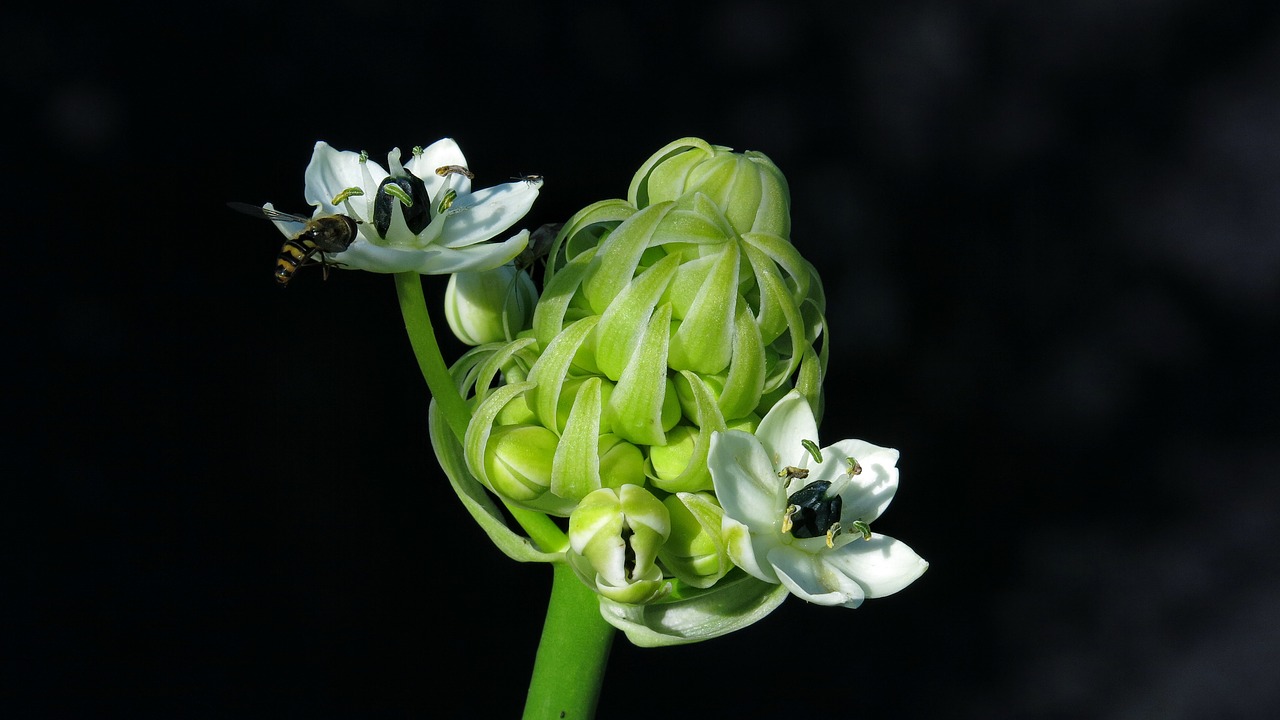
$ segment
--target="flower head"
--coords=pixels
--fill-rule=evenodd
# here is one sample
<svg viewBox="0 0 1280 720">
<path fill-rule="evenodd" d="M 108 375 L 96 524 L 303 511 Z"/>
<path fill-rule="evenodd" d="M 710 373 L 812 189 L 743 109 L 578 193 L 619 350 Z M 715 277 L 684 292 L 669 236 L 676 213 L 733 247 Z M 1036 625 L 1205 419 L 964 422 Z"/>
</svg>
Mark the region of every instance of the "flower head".
<svg viewBox="0 0 1280 720">
<path fill-rule="evenodd" d="M 510 261 L 526 247 L 530 233 L 523 230 L 501 244 L 485 242 L 512 226 L 528 212 L 539 192 L 542 180 L 521 180 L 473 192 L 471 187 L 472 175 L 457 144 L 447 137 L 425 148 L 415 148 L 410 160 L 402 165 L 398 147 L 389 152 L 387 170 L 363 153 L 335 150 L 323 141 L 317 143 L 305 174 L 305 197 L 317 216 L 341 214 L 358 222 L 358 236 L 344 252 L 326 253 L 324 259 L 340 267 L 390 273 L 411 271 L 426 274 L 442 274 L 493 269 Z M 283 233 L 292 237 L 297 226 L 276 222 Z"/>
<path fill-rule="evenodd" d="M 784 584 L 793 594 L 815 604 L 857 607 L 864 599 L 885 596 L 903 589 L 926 571 L 928 564 L 903 542 L 870 531 L 870 525 L 890 504 L 898 484 L 897 451 L 858 440 L 844 440 L 819 450 L 816 445 L 817 427 L 809 403 L 795 391 L 782 398 L 763 418 L 755 435 L 733 430 L 713 434 L 709 455 L 710 470 L 717 497 L 724 509 L 723 529 L 731 560 L 760 581 Z"/>
</svg>

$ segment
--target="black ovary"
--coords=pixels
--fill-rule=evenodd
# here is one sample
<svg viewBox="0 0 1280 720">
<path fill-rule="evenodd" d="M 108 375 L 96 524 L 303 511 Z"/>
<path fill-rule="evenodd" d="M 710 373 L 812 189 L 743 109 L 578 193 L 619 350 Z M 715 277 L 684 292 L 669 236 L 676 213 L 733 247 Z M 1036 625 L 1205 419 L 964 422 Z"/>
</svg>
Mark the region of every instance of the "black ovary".
<svg viewBox="0 0 1280 720">
<path fill-rule="evenodd" d="M 825 536 L 832 525 L 839 521 L 842 505 L 841 496 L 828 497 L 824 496 L 831 483 L 827 481 L 814 481 L 788 497 L 788 504 L 797 508 L 791 517 L 792 527 L 791 534 L 797 538 L 808 538 Z"/>
</svg>

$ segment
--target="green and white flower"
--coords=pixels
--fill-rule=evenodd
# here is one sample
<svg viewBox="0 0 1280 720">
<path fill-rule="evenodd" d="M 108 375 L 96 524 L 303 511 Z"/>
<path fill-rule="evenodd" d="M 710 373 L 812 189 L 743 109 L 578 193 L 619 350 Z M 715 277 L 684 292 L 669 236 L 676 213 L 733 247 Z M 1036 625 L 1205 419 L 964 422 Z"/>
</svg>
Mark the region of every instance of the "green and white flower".
<svg viewBox="0 0 1280 720">
<path fill-rule="evenodd" d="M 389 152 L 387 170 L 363 153 L 336 150 L 323 141 L 317 143 L 305 174 L 305 200 L 315 208 L 313 215 L 344 214 L 358 221 L 358 236 L 345 252 L 325 254 L 325 260 L 341 267 L 382 273 L 413 272 L 424 274 L 443 274 L 494 269 L 514 259 L 527 245 L 529 232 L 524 229 L 502 243 L 485 242 L 509 229 L 526 214 L 539 194 L 541 179 L 515 181 L 473 192 L 465 158 L 456 142 L 447 137 L 425 148 L 415 148 L 411 159 L 403 165 L 398 147 Z M 276 222 L 281 232 L 291 236 L 298 231 L 296 225 Z"/>
<path fill-rule="evenodd" d="M 904 588 L 923 574 L 929 565 L 903 542 L 870 531 L 869 525 L 887 508 L 898 487 L 897 451 L 858 440 L 844 440 L 820 450 L 816 447 L 817 426 L 810 404 L 794 390 L 777 402 L 761 421 L 755 435 L 733 430 L 713 433 L 708 458 L 715 491 L 724 512 L 722 526 L 731 560 L 750 575 L 770 583 L 781 583 L 795 595 L 811 603 L 856 608 L 867 598 L 887 596 Z"/>
</svg>

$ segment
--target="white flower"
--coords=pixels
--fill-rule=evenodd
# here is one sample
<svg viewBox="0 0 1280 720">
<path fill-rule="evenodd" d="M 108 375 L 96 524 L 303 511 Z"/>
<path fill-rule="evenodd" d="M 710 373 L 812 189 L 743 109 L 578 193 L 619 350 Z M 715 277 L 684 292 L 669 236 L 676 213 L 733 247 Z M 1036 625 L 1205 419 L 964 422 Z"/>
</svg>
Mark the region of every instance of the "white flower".
<svg viewBox="0 0 1280 720">
<path fill-rule="evenodd" d="M 484 243 L 510 227 L 527 213 L 539 193 L 541 179 L 520 180 L 473 192 L 465 159 L 456 142 L 446 137 L 424 149 L 416 148 L 410 161 L 402 166 L 398 147 L 388 154 L 388 171 L 362 153 L 335 150 L 323 141 L 317 143 L 305 174 L 305 199 L 315 209 L 314 216 L 344 214 L 358 221 L 358 236 L 344 252 L 324 254 L 325 260 L 349 268 L 384 273 L 414 271 L 423 274 L 442 274 L 493 269 L 510 261 L 526 247 L 530 233 L 524 230 L 502 243 Z M 277 227 L 288 236 L 296 234 L 298 225 L 277 221 Z"/>
<path fill-rule="evenodd" d="M 763 418 L 755 435 L 733 430 L 713 433 L 708 460 L 717 497 L 725 511 L 722 526 L 731 560 L 749 574 L 770 583 L 781 583 L 797 596 L 814 604 L 858 607 L 865 598 L 886 596 L 905 588 L 925 571 L 929 565 L 904 543 L 870 531 L 869 526 L 888 506 L 898 486 L 897 450 L 879 447 L 860 440 L 844 440 L 817 451 L 817 425 L 808 402 L 795 390 L 778 402 Z"/>
</svg>

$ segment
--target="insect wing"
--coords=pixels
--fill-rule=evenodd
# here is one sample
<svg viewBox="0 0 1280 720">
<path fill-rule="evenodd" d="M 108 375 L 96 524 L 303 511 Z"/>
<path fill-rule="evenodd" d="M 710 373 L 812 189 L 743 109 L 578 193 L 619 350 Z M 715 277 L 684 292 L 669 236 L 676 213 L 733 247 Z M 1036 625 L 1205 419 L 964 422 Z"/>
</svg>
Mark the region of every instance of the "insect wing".
<svg viewBox="0 0 1280 720">
<path fill-rule="evenodd" d="M 257 206 L 246 203 L 234 202 L 229 202 L 228 206 L 240 212 L 257 217 L 273 221 L 305 224 L 309 222 L 310 218 L 273 209 L 275 208 Z"/>
</svg>

